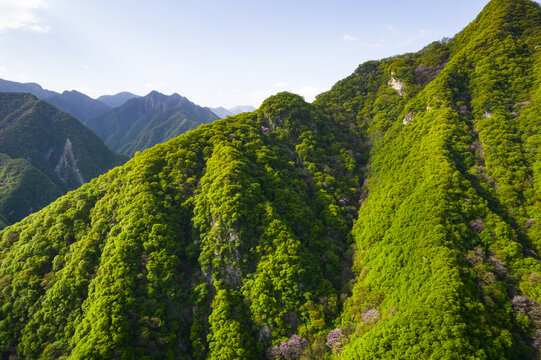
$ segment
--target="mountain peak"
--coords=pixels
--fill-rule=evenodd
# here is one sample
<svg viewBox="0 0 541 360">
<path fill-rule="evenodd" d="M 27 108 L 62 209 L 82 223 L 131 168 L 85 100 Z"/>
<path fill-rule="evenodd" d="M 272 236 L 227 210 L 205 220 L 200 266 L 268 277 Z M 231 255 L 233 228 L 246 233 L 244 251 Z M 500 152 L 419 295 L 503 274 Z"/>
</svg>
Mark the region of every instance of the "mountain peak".
<svg viewBox="0 0 541 360">
<path fill-rule="evenodd" d="M 146 96 L 166 96 L 166 95 L 156 90 L 153 90 L 149 92 Z"/>
<path fill-rule="evenodd" d="M 97 100 L 102 102 L 108 105 L 112 108 L 114 108 L 118 107 L 122 105 L 128 101 L 134 98 L 138 98 L 139 96 L 129 92 L 124 91 L 113 95 L 103 95 L 97 98 Z"/>
<path fill-rule="evenodd" d="M 207 108 L 203 108 L 178 94 L 166 95 L 154 90 L 143 97 L 133 98 L 122 105 L 102 115 L 89 120 L 87 125 L 97 133 L 112 149 L 131 155 L 136 152 L 177 136 L 187 131 L 195 128 L 201 124 L 211 122 L 219 118 Z"/>
</svg>

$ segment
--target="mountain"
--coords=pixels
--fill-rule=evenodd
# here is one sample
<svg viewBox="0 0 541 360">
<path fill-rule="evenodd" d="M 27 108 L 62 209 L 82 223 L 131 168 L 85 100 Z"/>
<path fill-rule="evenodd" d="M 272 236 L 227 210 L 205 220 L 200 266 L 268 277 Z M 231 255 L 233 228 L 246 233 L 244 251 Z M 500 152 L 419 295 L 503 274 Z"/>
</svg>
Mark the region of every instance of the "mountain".
<svg viewBox="0 0 541 360">
<path fill-rule="evenodd" d="M 240 113 L 247 112 L 251 112 L 255 110 L 255 107 L 249 105 L 247 106 L 238 106 L 228 109 L 227 109 L 223 107 L 213 108 L 209 108 L 210 110 L 220 118 L 226 118 L 227 116 L 231 116 L 236 115 Z"/>
<path fill-rule="evenodd" d="M 365 63 L 310 105 L 295 94 L 280 93 L 264 101 L 259 110 L 212 122 L 150 149 L 0 233 L 0 350 L 2 358 L 62 358 L 85 359 L 133 358 L 224 359 L 538 359 L 541 345 L 541 121 L 541 7 L 530 0 L 491 0 L 477 18 L 454 38 L 433 43 L 418 52 Z"/>
<path fill-rule="evenodd" d="M 245 112 L 251 112 L 255 110 L 255 107 L 254 107 L 250 105 L 245 105 L 247 106 L 238 106 L 231 108 L 228 109 L 228 110 L 232 115 L 236 115 Z"/>
<path fill-rule="evenodd" d="M 211 122 L 219 118 L 207 108 L 203 108 L 194 104 L 187 99 L 177 94 L 168 96 L 154 91 L 145 96 L 129 100 L 125 104 L 102 115 L 88 120 L 85 124 L 104 140 L 107 145 L 114 150 L 131 156 L 137 151 L 141 151 L 156 144 L 164 142 L 197 127 L 202 124 Z"/>
<path fill-rule="evenodd" d="M 124 162 L 125 158 L 110 151 L 98 137 L 74 118 L 29 94 L 9 93 L 0 93 L 0 182 L 2 186 L 0 190 L 0 215 L 8 224 L 19 220 L 54 200 L 67 191 L 74 189 L 111 168 Z"/>
<path fill-rule="evenodd" d="M 63 194 L 61 187 L 56 184 L 46 175 L 35 167 L 28 160 L 21 158 L 13 159 L 6 155 L 0 153 L 0 196 L 0 229 L 22 219 L 29 214 L 38 210 L 55 200 Z"/>
<path fill-rule="evenodd" d="M 208 108 L 221 119 L 228 117 L 233 115 L 230 111 L 223 107 L 220 107 L 216 108 Z"/>
<path fill-rule="evenodd" d="M 93 99 L 84 94 L 74 90 L 70 91 L 65 91 L 61 94 L 53 91 L 43 89 L 41 86 L 35 83 L 19 83 L 0 79 L 0 92 L 30 93 L 34 95 L 38 98 L 45 101 L 66 112 L 83 122 L 92 117 L 102 114 L 112 107 L 98 100 Z"/>
<path fill-rule="evenodd" d="M 46 101 L 58 108 L 66 112 L 74 117 L 84 123 L 86 121 L 90 118 L 104 113 L 110 110 L 110 106 L 100 101 L 95 100 L 84 94 L 74 90 L 70 91 L 65 91 L 61 94 L 44 99 Z"/>
<path fill-rule="evenodd" d="M 106 104 L 112 108 L 115 108 L 120 106 L 127 102 L 127 101 L 140 96 L 133 94 L 129 92 L 121 92 L 114 95 L 104 95 L 97 98 L 96 100 L 101 101 L 101 102 Z"/>
<path fill-rule="evenodd" d="M 0 79 L 0 92 L 28 93 L 30 93 L 41 99 L 55 96 L 60 94 L 56 92 L 44 89 L 40 85 L 36 83 L 22 83 L 16 82 Z"/>
</svg>

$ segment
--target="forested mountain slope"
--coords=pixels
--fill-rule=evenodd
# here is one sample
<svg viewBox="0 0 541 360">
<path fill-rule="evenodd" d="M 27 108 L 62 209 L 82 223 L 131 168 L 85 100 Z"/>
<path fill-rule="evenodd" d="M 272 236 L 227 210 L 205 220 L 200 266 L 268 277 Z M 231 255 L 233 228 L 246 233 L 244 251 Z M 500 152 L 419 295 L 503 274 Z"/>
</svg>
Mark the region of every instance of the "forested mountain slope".
<svg viewBox="0 0 541 360">
<path fill-rule="evenodd" d="M 267 99 L 258 110 L 208 124 L 148 150 L 0 233 L 0 345 L 2 357 L 92 359 L 126 358 L 215 359 L 325 359 L 521 359 L 538 357 L 541 344 L 541 228 L 541 11 L 539 5 L 529 0 L 493 0 L 468 27 L 449 41 L 436 42 L 417 53 L 366 63 L 310 105 L 294 94 L 282 93 Z"/>
<path fill-rule="evenodd" d="M 537 351 L 541 342 L 540 292 L 541 266 L 538 255 L 540 250 L 541 142 L 541 10 L 535 2 L 499 0 L 490 2 L 475 21 L 447 44 L 433 44 L 420 52 L 360 66 L 352 76 L 339 83 L 328 93 L 320 96 L 316 102 L 344 121 L 356 121 L 370 138 L 372 146 L 366 185 L 369 194 L 361 206 L 353 234 L 355 241 L 354 269 L 357 278 L 351 296 L 345 303 L 340 326 L 347 340 L 341 356 L 346 359 L 399 358 L 527 358 Z"/>
<path fill-rule="evenodd" d="M 30 94 L 0 93 L 0 185 L 0 215 L 8 224 L 19 220 L 54 200 L 67 191 L 77 188 L 85 182 L 124 162 L 125 158 L 110 151 L 96 135 L 71 116 L 36 98 Z"/>
<path fill-rule="evenodd" d="M 219 118 L 207 108 L 200 107 L 191 102 L 186 98 L 176 94 L 168 96 L 152 90 L 148 95 L 129 100 L 125 104 L 102 115 L 88 120 L 84 123 L 104 140 L 106 144 L 114 150 L 132 156 L 136 151 L 140 151 L 166 141 L 195 128 L 202 124 L 209 123 Z"/>
</svg>

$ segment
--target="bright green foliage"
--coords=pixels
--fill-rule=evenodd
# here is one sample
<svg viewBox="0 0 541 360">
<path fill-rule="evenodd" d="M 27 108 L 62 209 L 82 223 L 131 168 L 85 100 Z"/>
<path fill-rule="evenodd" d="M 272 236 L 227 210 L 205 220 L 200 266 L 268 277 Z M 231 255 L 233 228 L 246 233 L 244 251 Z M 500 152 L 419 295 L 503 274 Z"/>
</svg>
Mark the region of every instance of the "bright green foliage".
<svg viewBox="0 0 541 360">
<path fill-rule="evenodd" d="M 361 206 L 354 232 L 356 254 L 354 264 L 357 280 L 345 305 L 341 326 L 350 340 L 341 353 L 345 359 L 402 358 L 466 358 L 485 359 L 524 358 L 532 355 L 531 346 L 539 347 L 538 286 L 538 273 L 541 269 L 536 253 L 539 249 L 539 194 L 534 187 L 540 125 L 538 111 L 534 120 L 529 114 L 537 105 L 540 74 L 541 12 L 538 5 L 528 1 L 492 1 L 478 19 L 452 40 L 432 45 L 420 52 L 361 66 L 355 73 L 316 102 L 348 121 L 356 113 L 359 125 L 367 130 L 373 144 L 369 163 L 368 196 Z M 442 59 L 441 72 L 427 86 L 421 87 L 421 71 L 435 65 L 426 62 L 427 58 Z M 387 90 L 393 77 L 403 82 L 402 94 Z M 359 94 L 342 108 L 336 108 L 336 99 L 355 93 Z M 523 294 L 530 296 L 522 309 L 515 304 Z"/>
<path fill-rule="evenodd" d="M 125 158 L 110 151 L 98 137 L 74 118 L 29 94 L 0 93 L 0 214 L 8 224 L 18 221 L 32 212 L 38 210 L 64 193 L 99 175 L 109 169 L 124 162 Z"/>
<path fill-rule="evenodd" d="M 0 338 L 3 355 L 16 354 L 28 358 L 184 358 L 261 358 L 267 348 L 296 333 L 309 337 L 331 326 L 340 312 L 336 300 L 349 273 L 340 274 L 348 265 L 344 253 L 356 209 L 355 200 L 360 194 L 361 142 L 357 134 L 347 131 L 296 95 L 284 93 L 267 100 L 259 111 L 215 122 L 138 155 L 124 166 L 117 168 L 64 197 L 28 219 L 4 230 L 1 246 L 3 259 L 0 269 Z"/>
<path fill-rule="evenodd" d="M 121 358 L 194 359 L 261 359 L 267 357 L 313 359 L 522 359 L 539 355 L 541 340 L 541 229 L 541 135 L 541 9 L 529 0 L 493 0 L 472 24 L 452 39 L 431 44 L 419 52 L 364 64 L 310 105 L 294 94 L 281 93 L 266 100 L 257 111 L 219 120 L 140 153 L 122 167 L 113 170 L 0 233 L 0 348 L 2 357 L 97 359 Z"/>
</svg>

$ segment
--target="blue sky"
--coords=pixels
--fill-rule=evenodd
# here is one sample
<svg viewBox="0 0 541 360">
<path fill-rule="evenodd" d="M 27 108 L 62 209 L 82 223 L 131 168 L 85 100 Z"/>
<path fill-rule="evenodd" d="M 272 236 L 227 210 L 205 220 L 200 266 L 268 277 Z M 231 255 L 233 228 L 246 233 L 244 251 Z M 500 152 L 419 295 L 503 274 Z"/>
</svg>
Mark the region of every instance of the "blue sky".
<svg viewBox="0 0 541 360">
<path fill-rule="evenodd" d="M 382 0 L 378 1 L 350 0 L 259 0 L 241 1 L 191 0 L 0 0 L 0 78 L 17 81 L 36 82 L 46 88 L 58 91 L 76 89 L 94 97 L 126 90 L 143 95 L 154 89 L 167 94 L 176 92 L 201 105 L 212 106 L 259 105 L 266 97 L 283 90 L 299 93 L 309 101 L 318 93 L 328 90 L 334 83 L 350 74 L 361 62 L 418 50 L 433 41 L 452 36 L 466 26 L 487 4 L 489 0 Z"/>
</svg>

